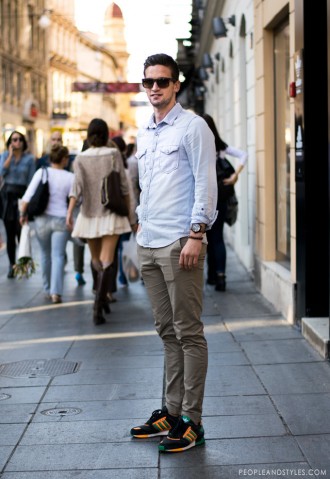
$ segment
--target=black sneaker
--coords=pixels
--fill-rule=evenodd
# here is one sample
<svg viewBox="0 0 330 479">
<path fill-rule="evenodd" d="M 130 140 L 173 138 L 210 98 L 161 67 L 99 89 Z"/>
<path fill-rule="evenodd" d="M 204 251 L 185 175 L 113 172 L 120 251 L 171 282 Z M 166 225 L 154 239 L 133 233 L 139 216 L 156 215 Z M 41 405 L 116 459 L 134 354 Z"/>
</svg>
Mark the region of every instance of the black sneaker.
<svg viewBox="0 0 330 479">
<path fill-rule="evenodd" d="M 181 416 L 176 426 L 169 432 L 167 437 L 161 441 L 158 447 L 161 452 L 181 452 L 191 448 L 195 446 L 201 445 L 205 443 L 204 434 L 204 430 L 202 424 L 197 425 L 187 416 Z"/>
<path fill-rule="evenodd" d="M 177 423 L 179 418 L 169 415 L 166 405 L 162 407 L 164 408 L 153 411 L 153 412 L 150 418 L 145 424 L 132 428 L 130 432 L 133 437 L 140 438 L 147 438 L 151 437 L 167 435 L 170 430 L 175 427 Z"/>
</svg>

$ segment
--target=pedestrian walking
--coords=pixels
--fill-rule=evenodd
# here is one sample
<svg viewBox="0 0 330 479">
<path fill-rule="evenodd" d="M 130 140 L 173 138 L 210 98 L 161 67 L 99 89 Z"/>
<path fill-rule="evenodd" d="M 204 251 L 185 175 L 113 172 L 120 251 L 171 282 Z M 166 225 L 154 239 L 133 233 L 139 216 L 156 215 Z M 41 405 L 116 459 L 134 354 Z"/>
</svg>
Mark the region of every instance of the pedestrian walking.
<svg viewBox="0 0 330 479">
<path fill-rule="evenodd" d="M 44 154 L 37 160 L 36 167 L 38 169 L 44 166 L 50 166 L 50 152 L 54 147 L 56 148 L 63 145 L 63 139 L 61 131 L 57 130 L 53 131 L 50 137 L 49 144 L 49 152 Z"/>
<path fill-rule="evenodd" d="M 11 134 L 6 143 L 7 150 L 0 156 L 0 175 L 3 181 L 1 191 L 1 217 L 4 223 L 6 234 L 6 239 L 7 253 L 9 261 L 9 267 L 7 277 L 11 279 L 14 278 L 14 271 L 13 267 L 16 262 L 16 247 L 20 237 L 21 227 L 19 219 L 18 203 L 19 199 L 23 196 L 35 172 L 35 158 L 28 150 L 28 145 L 25 136 L 20 132 L 15 130 Z"/>
<path fill-rule="evenodd" d="M 141 190 L 140 204 L 137 208 L 139 223 L 137 235 L 138 252 L 142 275 L 153 310 L 156 329 L 164 343 L 166 380 L 165 393 L 165 403 L 162 408 L 154 411 L 147 423 L 132 428 L 131 433 L 134 437 L 141 438 L 165 435 L 158 449 L 164 452 L 179 452 L 204 443 L 204 432 L 201 417 L 208 358 L 207 344 L 201 319 L 203 292 L 203 271 L 206 252 L 206 230 L 211 227 L 216 217 L 217 189 L 215 171 L 215 161 L 216 155 L 213 135 L 206 123 L 201 117 L 183 109 L 176 101 L 176 95 L 180 89 L 179 68 L 173 58 L 165 54 L 155 54 L 147 58 L 144 64 L 144 77 L 142 82 L 153 109 L 153 114 L 148 123 L 139 130 L 137 137 L 137 152 Z"/>
<path fill-rule="evenodd" d="M 132 231 L 127 217 L 120 216 L 103 206 L 101 202 L 101 187 L 103 178 L 107 177 L 114 170 L 120 173 L 120 185 L 122 193 L 129 207 L 129 198 L 127 181 L 123 163 L 118 149 L 107 146 L 109 138 L 109 130 L 105 120 L 94 118 L 88 126 L 87 137 L 90 147 L 76 156 L 74 163 L 75 180 L 72 188 L 67 216 L 67 224 L 69 228 L 73 229 L 72 236 L 87 240 L 91 255 L 91 265 L 94 282 L 95 294 L 93 313 L 93 319 L 95 326 L 105 323 L 103 312 L 110 313 L 107 295 L 114 273 L 113 262 L 119 235 Z M 73 226 L 73 211 L 78 200 L 81 200 L 81 209 Z"/>
<path fill-rule="evenodd" d="M 137 217 L 135 212 L 137 204 L 133 188 L 133 184 L 127 161 L 127 145 L 124 139 L 120 136 L 116 136 L 112 138 L 112 142 L 116 144 L 121 154 L 129 189 L 130 202 L 129 215 L 129 220 L 131 225 L 132 231 L 136 232 L 137 226 Z M 132 233 L 121 234 L 117 246 L 114 264 L 116 269 L 116 276 L 108 294 L 109 300 L 111 302 L 117 300 L 112 296 L 117 290 L 117 275 L 119 283 L 123 286 L 128 286 L 128 280 L 124 270 L 123 259 L 123 248 L 125 242 L 129 241 Z"/>
<path fill-rule="evenodd" d="M 222 140 L 212 117 L 207 114 L 201 115 L 207 123 L 214 135 L 217 157 L 217 162 L 229 155 L 237 158 L 239 162 L 235 171 L 227 178 L 218 177 L 218 200 L 217 204 L 218 216 L 211 229 L 207 233 L 208 246 L 207 247 L 207 283 L 215 286 L 216 291 L 226 291 L 226 260 L 227 256 L 226 247 L 224 239 L 224 226 L 227 209 L 227 193 L 226 187 L 235 185 L 238 180 L 238 176 L 243 169 L 248 157 L 247 152 L 235 147 L 229 145 Z"/>
<path fill-rule="evenodd" d="M 69 157 L 69 152 L 67 148 L 63 146 L 54 146 L 50 153 L 50 167 L 46 167 L 47 171 L 49 190 L 49 200 L 45 211 L 42 215 L 34 217 L 36 236 L 40 246 L 41 254 L 41 263 L 43 286 L 46 298 L 49 298 L 54 304 L 62 302 L 66 246 L 70 236 L 70 233 L 66 226 L 66 218 L 68 197 L 72 187 L 74 174 L 65 170 Z M 43 176 L 43 167 L 36 171 L 28 188 L 22 199 L 20 208 L 21 212 L 21 224 L 28 222 L 27 213 L 28 205 L 40 182 Z"/>
</svg>

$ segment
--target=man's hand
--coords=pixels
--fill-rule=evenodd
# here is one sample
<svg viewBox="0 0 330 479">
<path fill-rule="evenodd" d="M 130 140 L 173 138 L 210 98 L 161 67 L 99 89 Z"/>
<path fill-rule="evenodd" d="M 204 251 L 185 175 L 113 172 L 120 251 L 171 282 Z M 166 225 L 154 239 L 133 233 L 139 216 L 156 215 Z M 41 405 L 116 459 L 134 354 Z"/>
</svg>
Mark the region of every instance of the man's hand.
<svg viewBox="0 0 330 479">
<path fill-rule="evenodd" d="M 187 270 L 191 270 L 192 268 L 196 267 L 198 263 L 198 259 L 202 248 L 202 240 L 194 239 L 189 238 L 182 250 L 180 255 L 179 262 L 180 267 Z"/>
</svg>

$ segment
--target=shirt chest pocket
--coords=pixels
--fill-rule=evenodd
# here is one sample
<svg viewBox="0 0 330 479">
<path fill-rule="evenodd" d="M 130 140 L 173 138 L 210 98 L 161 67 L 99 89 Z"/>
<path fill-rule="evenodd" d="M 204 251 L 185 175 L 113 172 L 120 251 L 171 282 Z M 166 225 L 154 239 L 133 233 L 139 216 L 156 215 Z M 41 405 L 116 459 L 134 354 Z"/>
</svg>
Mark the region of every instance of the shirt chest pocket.
<svg viewBox="0 0 330 479">
<path fill-rule="evenodd" d="M 161 171 L 162 171 L 167 174 L 172 172 L 176 170 L 178 168 L 179 164 L 179 145 L 168 145 L 170 146 L 163 147 L 160 149 L 159 160 L 159 164 Z"/>
<path fill-rule="evenodd" d="M 146 172 L 147 166 L 147 151 L 145 148 L 144 150 L 140 150 L 136 152 L 136 155 L 135 155 L 138 160 L 138 164 L 139 176 L 142 178 Z"/>
</svg>

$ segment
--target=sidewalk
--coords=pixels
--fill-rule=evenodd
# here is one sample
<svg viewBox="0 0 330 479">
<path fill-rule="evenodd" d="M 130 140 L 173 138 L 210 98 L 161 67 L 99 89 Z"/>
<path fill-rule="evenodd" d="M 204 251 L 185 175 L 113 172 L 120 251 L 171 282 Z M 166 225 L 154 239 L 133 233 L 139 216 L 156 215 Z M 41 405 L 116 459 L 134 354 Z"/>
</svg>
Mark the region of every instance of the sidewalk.
<svg viewBox="0 0 330 479">
<path fill-rule="evenodd" d="M 68 244 L 69 262 L 66 269 L 64 304 L 50 306 L 42 294 L 40 272 L 28 280 L 7 280 L 7 256 L 0 253 L 0 460 L 0 479 L 198 479 L 235 478 L 247 476 L 286 477 L 300 476 L 330 477 L 330 365 L 315 352 L 298 331 L 287 323 L 255 289 L 253 282 L 230 249 L 228 253 L 228 289 L 226 293 L 218 293 L 206 285 L 203 317 L 209 346 L 209 362 L 203 420 L 206 433 L 206 445 L 180 454 L 158 454 L 158 439 L 140 440 L 130 438 L 130 428 L 146 420 L 153 410 L 162 407 L 163 381 L 163 360 L 162 345 L 154 330 L 152 315 L 144 286 L 139 281 L 119 291 L 106 325 L 93 327 L 91 312 L 93 299 L 90 272 L 86 272 L 87 285 L 78 288 L 74 279 L 72 260 L 72 245 Z M 89 260 L 87 250 L 85 263 L 88 270 Z"/>
</svg>

